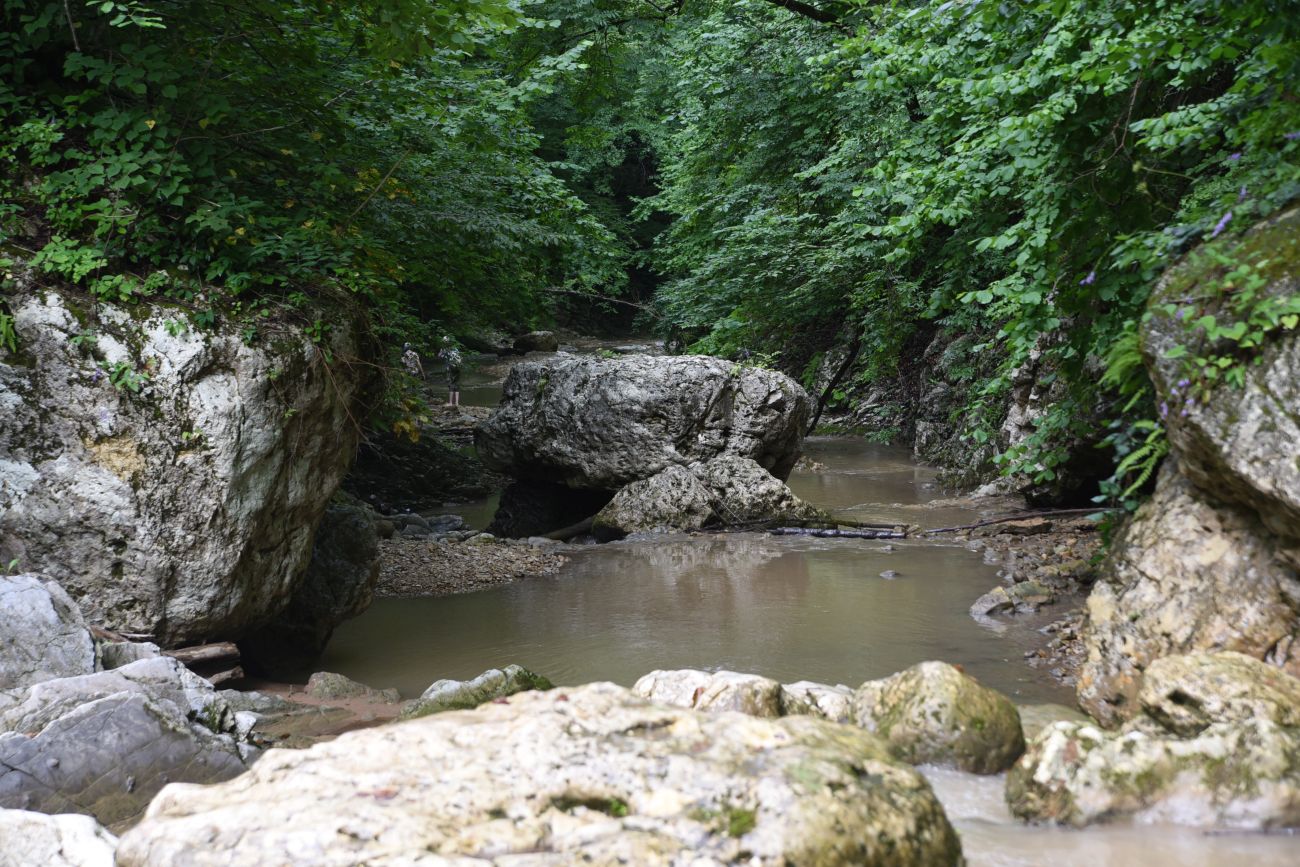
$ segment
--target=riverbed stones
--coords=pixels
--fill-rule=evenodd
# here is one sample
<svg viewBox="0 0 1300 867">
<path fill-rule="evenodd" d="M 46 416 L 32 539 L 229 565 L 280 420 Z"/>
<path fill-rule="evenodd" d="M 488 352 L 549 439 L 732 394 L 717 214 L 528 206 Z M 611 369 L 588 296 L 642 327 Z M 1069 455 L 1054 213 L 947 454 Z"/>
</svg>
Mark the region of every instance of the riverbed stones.
<svg viewBox="0 0 1300 867">
<path fill-rule="evenodd" d="M 0 576 L 0 692 L 21 689 L 49 679 L 92 673 L 95 669 L 96 656 L 94 644 L 79 608 L 57 583 L 32 573 L 12 576 Z M 0 697 L 0 710 L 5 706 L 5 699 Z"/>
<path fill-rule="evenodd" d="M 245 775 L 217 786 L 171 786 L 154 801 L 145 820 L 123 836 L 118 852 L 119 867 L 195 865 L 476 863 L 485 865 L 680 864 L 954 865 L 961 860 L 959 841 L 922 776 L 892 759 L 876 738 L 865 732 L 802 716 L 772 721 L 734 713 L 706 714 L 649 703 L 610 683 L 524 694 L 482 707 L 351 734 L 301 752 L 270 752 Z"/>
<path fill-rule="evenodd" d="M 779 480 L 787 478 L 799 454 L 799 446 L 812 404 L 802 387 L 781 373 L 704 356 L 660 356 L 630 355 L 612 359 L 560 355 L 553 359 L 516 364 L 505 381 L 500 408 L 477 430 L 477 450 L 487 466 L 529 481 L 614 492 L 630 483 L 652 476 L 671 465 L 688 465 L 726 455 L 751 458 Z"/>
<path fill-rule="evenodd" d="M 163 646 L 237 636 L 287 604 L 308 563 L 314 528 L 354 454 L 371 367 L 351 364 L 366 344 L 360 317 L 342 313 L 318 344 L 293 323 L 278 323 L 275 341 L 247 343 L 240 323 L 220 321 L 211 331 L 184 327 L 184 313 L 161 305 L 124 307 L 100 301 L 91 308 L 77 296 L 28 285 L 7 297 L 22 352 L 0 354 L 0 563 L 16 558 L 28 569 L 59 581 L 90 621 L 120 632 L 150 634 Z M 132 387 L 115 387 L 108 371 L 135 377 Z"/>
<path fill-rule="evenodd" d="M 656 670 L 640 678 L 631 689 L 635 694 L 659 703 L 704 711 L 736 711 L 759 717 L 775 718 L 782 715 L 782 686 L 777 681 L 757 675 L 725 671 L 710 672 L 688 669 L 676 670 Z"/>
<path fill-rule="evenodd" d="M 1010 809 L 1021 818 L 1079 826 L 1122 819 L 1256 830 L 1300 826 L 1300 703 L 1300 681 L 1258 660 L 1234 652 L 1169 657 L 1152 664 L 1141 692 L 1141 712 L 1116 732 L 1107 732 L 1090 723 L 1056 722 L 1043 730 L 1008 776 L 1006 792 Z"/>
<path fill-rule="evenodd" d="M 114 867 L 117 838 L 88 816 L 68 814 L 52 815 L 22 810 L 0 809 L 0 867 Z"/>
<path fill-rule="evenodd" d="M 210 685 L 169 657 L 136 661 L 115 670 L 46 681 L 30 687 L 0 714 L 0 807 L 37 810 L 52 813 L 74 812 L 89 814 L 111 828 L 137 819 L 152 796 L 168 781 L 212 782 L 227 779 L 245 770 L 257 751 L 236 739 L 234 713 Z"/>
<path fill-rule="evenodd" d="M 1275 663 L 1291 674 L 1300 674 L 1300 642 L 1296 641 L 1300 600 L 1300 574 L 1291 563 L 1287 547 L 1269 535 L 1256 516 L 1242 507 L 1217 503 L 1205 496 L 1173 464 L 1163 467 L 1155 493 L 1140 509 L 1117 541 L 1104 576 L 1088 598 L 1088 618 L 1083 635 L 1087 657 L 1080 670 L 1077 692 L 1080 705 L 1104 725 L 1116 725 L 1137 712 L 1136 697 L 1144 670 L 1159 657 L 1197 651 L 1233 650 Z"/>
<path fill-rule="evenodd" d="M 595 517 L 591 531 L 600 540 L 618 539 L 633 533 L 694 531 L 710 526 L 741 527 L 770 522 L 798 522 L 810 520 L 829 520 L 829 516 L 795 496 L 786 485 L 749 458 L 726 456 L 686 467 L 673 465 L 651 477 L 625 486 Z"/>
<path fill-rule="evenodd" d="M 471 709 L 488 702 L 529 690 L 550 690 L 554 685 L 546 678 L 516 664 L 510 664 L 501 669 L 490 669 L 470 680 L 460 681 L 445 679 L 434 682 L 419 698 L 407 703 L 401 713 L 401 719 L 412 719 L 453 710 Z"/>
<path fill-rule="evenodd" d="M 1024 753 L 1025 743 L 1017 709 L 1007 697 L 982 685 L 949 664 L 933 661 L 920 663 L 890 677 L 865 683 L 854 692 L 854 716 L 857 724 L 881 736 L 895 756 L 914 764 L 930 763 L 953 766 L 972 773 L 989 774 L 1006 770 Z"/>
</svg>

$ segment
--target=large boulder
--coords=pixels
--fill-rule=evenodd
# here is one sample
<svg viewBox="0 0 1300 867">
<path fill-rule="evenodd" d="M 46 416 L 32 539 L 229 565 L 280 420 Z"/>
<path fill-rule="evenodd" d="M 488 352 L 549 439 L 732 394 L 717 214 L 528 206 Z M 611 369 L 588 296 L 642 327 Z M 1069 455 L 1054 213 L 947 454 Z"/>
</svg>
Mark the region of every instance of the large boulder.
<svg viewBox="0 0 1300 867">
<path fill-rule="evenodd" d="M 1088 600 L 1088 618 L 1083 635 L 1087 657 L 1080 669 L 1077 690 L 1080 705 L 1105 725 L 1116 725 L 1137 711 L 1135 699 L 1144 671 L 1156 658 L 1202 650 L 1233 650 L 1272 662 L 1300 676 L 1300 644 L 1295 638 L 1300 625 L 1300 571 L 1289 562 L 1300 550 L 1279 544 L 1265 529 L 1256 515 L 1243 507 L 1214 502 L 1183 476 L 1175 462 L 1169 462 L 1162 470 L 1154 496 L 1142 506 L 1115 543 L 1108 564 Z"/>
<path fill-rule="evenodd" d="M 1019 715 L 1013 703 L 1005 696 L 984 686 L 947 663 L 931 661 L 920 663 L 890 677 L 865 683 L 854 693 L 854 715 L 856 723 L 883 738 L 895 756 L 914 764 L 931 763 L 953 766 L 977 774 L 997 773 L 1010 767 L 1024 752 L 1025 744 Z"/>
<path fill-rule="evenodd" d="M 145 819 L 122 837 L 118 852 L 119 867 L 196 865 L 469 863 L 499 865 L 744 863 L 758 865 L 956 865 L 961 858 L 959 841 L 927 783 L 917 772 L 892 760 L 878 740 L 866 732 L 805 717 L 769 721 L 733 713 L 705 714 L 653 705 L 610 683 L 524 694 L 481 707 L 350 734 L 304 751 L 271 751 L 245 775 L 217 786 L 170 786 L 154 801 Z"/>
<path fill-rule="evenodd" d="M 20 810 L 0 809 L 0 867 L 114 867 L 117 839 L 90 817 L 79 815 L 50 815 Z"/>
<path fill-rule="evenodd" d="M 710 672 L 688 669 L 670 671 L 658 670 L 645 675 L 636 682 L 632 689 L 635 694 L 659 703 L 705 711 L 737 711 L 754 716 L 774 718 L 782 715 L 781 684 L 773 680 L 757 675 L 726 671 Z"/>
<path fill-rule="evenodd" d="M 559 340 L 556 334 L 550 331 L 533 331 L 517 336 L 513 342 L 513 350 L 518 353 L 539 352 L 556 352 L 559 348 Z"/>
<path fill-rule="evenodd" d="M 401 714 L 401 719 L 411 719 L 454 710 L 472 709 L 487 702 L 530 690 L 550 690 L 554 685 L 546 678 L 515 664 L 511 664 L 502 669 L 490 669 L 472 679 L 465 681 L 446 679 L 436 681 L 422 693 L 420 697 L 407 703 Z"/>
<path fill-rule="evenodd" d="M 122 307 L 45 289 L 26 288 L 9 298 L 19 350 L 0 354 L 0 558 L 59 581 L 92 621 L 122 632 L 151 634 L 163 645 L 236 636 L 287 605 L 308 563 L 316 524 L 353 456 L 366 388 L 363 365 L 350 365 L 364 344 L 360 325 L 333 328 L 316 344 L 297 324 L 278 323 L 276 341 L 247 343 L 236 321 L 203 332 L 187 326 L 184 310 L 160 306 Z"/>
<path fill-rule="evenodd" d="M 617 539 L 633 533 L 660 531 L 689 531 L 711 526 L 743 527 L 769 522 L 816 520 L 829 520 L 829 516 L 795 496 L 786 485 L 749 458 L 725 456 L 686 467 L 672 465 L 652 477 L 626 485 L 594 518 L 593 533 L 600 539 Z"/>
<path fill-rule="evenodd" d="M 1199 340 L 1195 323 L 1204 313 L 1215 313 L 1220 327 L 1231 324 L 1231 312 L 1220 301 L 1225 281 L 1237 280 L 1241 289 L 1249 288 L 1259 300 L 1286 301 L 1300 295 L 1300 209 L 1293 209 L 1258 225 L 1240 239 L 1225 238 L 1192 253 L 1160 282 L 1148 304 L 1149 316 L 1142 335 L 1142 351 L 1159 396 L 1171 446 L 1191 482 L 1220 500 L 1238 504 L 1256 513 L 1270 533 L 1300 541 L 1300 461 L 1296 461 L 1300 424 L 1300 329 L 1275 329 L 1241 368 L 1244 385 L 1197 377 L 1187 357 L 1174 350 Z M 1246 286 L 1251 276 L 1228 275 L 1224 260 L 1252 267 L 1260 282 Z M 1233 352 L 1231 344 L 1199 347 L 1201 352 Z M 1300 569 L 1300 557 L 1292 564 Z"/>
<path fill-rule="evenodd" d="M 1135 712 L 1133 697 L 1143 670 L 1154 658 L 1203 650 L 1235 650 L 1266 660 L 1300 676 L 1300 462 L 1296 458 L 1300 427 L 1300 330 L 1285 327 L 1285 316 L 1252 347 L 1206 337 L 1203 317 L 1210 316 L 1219 328 L 1247 327 L 1239 308 L 1289 304 L 1300 295 L 1300 208 L 1259 224 L 1238 239 L 1226 236 L 1194 251 L 1165 275 L 1151 296 L 1141 336 L 1142 353 L 1157 393 L 1158 412 L 1168 432 L 1171 455 L 1154 494 L 1116 543 L 1105 575 L 1092 594 L 1084 637 L 1089 657 L 1079 676 L 1079 702 L 1104 724 L 1114 725 Z M 1208 365 L 1218 376 L 1209 379 L 1195 362 L 1198 356 L 1237 359 L 1231 377 Z"/>
<path fill-rule="evenodd" d="M 144 659 L 110 671 L 45 681 L 13 696 L 17 701 L 0 713 L 0 807 L 35 810 L 50 813 L 72 812 L 89 814 L 108 826 L 120 826 L 136 819 L 163 784 L 173 781 L 204 783 L 228 779 L 244 771 L 258 752 L 238 739 L 234 712 L 208 682 L 192 674 L 172 658 Z"/>
<path fill-rule="evenodd" d="M 0 578 L 0 710 L 5 706 L 4 692 L 23 688 L 50 679 L 91 673 L 95 670 L 96 654 L 93 641 L 79 609 L 58 584 L 36 575 L 25 574 Z"/>
<path fill-rule="evenodd" d="M 318 527 L 311 559 L 302 582 L 294 592 L 288 605 L 269 623 L 239 641 L 243 665 L 251 671 L 276 676 L 288 676 L 305 670 L 320 656 L 338 624 L 363 612 L 371 603 L 379 573 L 379 553 L 377 523 L 374 513 L 365 506 L 340 503 L 329 507 Z"/>
<path fill-rule="evenodd" d="M 1229 652 L 1164 658 L 1152 664 L 1140 692 L 1141 714 L 1129 720 L 1118 732 L 1106 732 L 1089 723 L 1056 722 L 1042 731 L 1007 777 L 1006 796 L 1012 812 L 1025 819 L 1081 826 L 1122 819 L 1250 830 L 1300 826 L 1300 682 L 1259 660 Z"/>
<path fill-rule="evenodd" d="M 475 438 L 479 454 L 488 466 L 522 479 L 613 492 L 639 479 L 646 479 L 672 465 L 686 465 L 727 455 L 752 458 L 772 475 L 784 481 L 792 470 L 812 404 L 800 385 L 780 373 L 704 356 L 665 357 L 630 355 L 613 359 L 567 356 L 516 365 L 506 379 L 500 408 L 479 429 Z"/>
</svg>

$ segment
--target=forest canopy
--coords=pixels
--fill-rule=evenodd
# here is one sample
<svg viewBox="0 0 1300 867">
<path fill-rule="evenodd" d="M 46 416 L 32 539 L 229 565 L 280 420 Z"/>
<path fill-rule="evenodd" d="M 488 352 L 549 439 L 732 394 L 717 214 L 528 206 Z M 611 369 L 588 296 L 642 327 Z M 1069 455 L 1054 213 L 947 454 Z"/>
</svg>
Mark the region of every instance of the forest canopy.
<svg viewBox="0 0 1300 867">
<path fill-rule="evenodd" d="M 1149 294 L 1165 268 L 1200 241 L 1240 231 L 1300 194 L 1300 16 L 1287 0 L 1048 0 L 1044 2 L 812 0 L 373 0 L 42 2 L 4 0 L 0 40 L 0 266 L 18 263 L 111 302 L 161 298 L 189 307 L 195 325 L 274 306 L 314 313 L 314 298 L 340 291 L 363 301 L 393 351 L 409 338 L 429 348 L 438 333 L 539 324 L 609 297 L 643 307 L 641 326 L 685 340 L 696 351 L 727 355 L 744 348 L 812 385 L 834 352 L 853 354 L 843 400 L 896 369 L 914 335 L 944 330 L 969 336 L 969 401 L 960 420 L 973 444 L 994 440 L 1013 373 L 1033 357 L 1059 385 L 1031 440 L 998 457 L 1002 469 L 1050 476 L 1071 436 L 1108 437 L 1120 466 L 1110 494 L 1131 490 L 1158 457 L 1158 418 L 1134 340 Z M 1295 328 L 1284 310 L 1266 328 Z M 1123 460 L 1146 445 L 1149 461 Z"/>
</svg>

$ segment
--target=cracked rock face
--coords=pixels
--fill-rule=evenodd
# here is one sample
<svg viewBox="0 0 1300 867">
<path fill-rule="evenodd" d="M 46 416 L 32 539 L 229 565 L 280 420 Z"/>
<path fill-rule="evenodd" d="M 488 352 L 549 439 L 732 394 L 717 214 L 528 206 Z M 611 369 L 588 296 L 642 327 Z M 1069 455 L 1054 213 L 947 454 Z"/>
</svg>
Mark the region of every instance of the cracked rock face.
<svg viewBox="0 0 1300 867">
<path fill-rule="evenodd" d="M 1197 651 L 1232 650 L 1272 662 L 1291 673 L 1300 676 L 1300 643 L 1294 639 L 1300 626 L 1300 573 L 1290 564 L 1286 546 L 1273 539 L 1252 511 L 1211 501 L 1170 463 L 1162 469 L 1154 496 L 1140 508 L 1116 543 L 1102 578 L 1090 593 L 1084 639 L 1087 657 L 1080 669 L 1077 690 L 1080 705 L 1104 725 L 1116 725 L 1139 711 L 1135 700 L 1145 670 L 1160 657 Z M 1300 543 L 1291 552 L 1300 555 Z"/>
<path fill-rule="evenodd" d="M 0 576 L 0 693 L 24 688 L 49 679 L 90 673 L 95 670 L 96 657 L 94 645 L 79 609 L 58 584 L 35 575 L 26 574 L 14 576 Z M 0 696 L 0 711 L 5 707 L 5 699 Z"/>
<path fill-rule="evenodd" d="M 24 691 L 5 693 L 15 701 L 0 714 L 0 806 L 49 813 L 86 813 L 108 826 L 119 827 L 136 819 L 160 788 L 169 781 L 211 782 L 228 779 L 244 771 L 256 752 L 236 739 L 234 712 L 208 682 L 189 672 L 175 659 L 160 657 L 130 663 L 114 670 L 45 681 Z"/>
<path fill-rule="evenodd" d="M 395 865 L 401 864 L 660 865 L 699 863 L 766 865 L 953 865 L 960 862 L 960 843 L 923 777 L 889 757 L 881 743 L 867 732 L 806 717 L 768 720 L 732 713 L 707 714 L 653 705 L 610 683 L 525 693 L 470 711 L 458 711 L 350 734 L 304 751 L 272 751 L 241 777 L 213 787 L 171 785 L 155 800 L 143 822 L 123 836 L 118 853 L 120 867 L 299 863 Z"/>
<path fill-rule="evenodd" d="M 1025 820 L 1055 822 L 1079 827 L 1101 822 L 1125 820 L 1256 830 L 1300 826 L 1300 682 L 1270 665 L 1242 654 L 1226 652 L 1166 657 L 1151 665 L 1138 696 L 1141 711 L 1116 732 L 1107 732 L 1090 723 L 1057 722 L 1042 730 L 1007 777 L 1006 796 L 1011 811 Z"/>
<path fill-rule="evenodd" d="M 319 348 L 295 326 L 282 325 L 278 337 L 246 346 L 236 324 L 201 333 L 190 328 L 180 312 L 163 307 L 122 308 L 100 303 L 92 317 L 76 297 L 32 288 L 9 300 L 20 350 L 0 356 L 0 556 L 57 580 L 81 604 L 87 619 L 119 631 L 150 634 L 163 645 L 237 636 L 285 606 L 308 561 L 315 526 L 353 455 L 357 439 L 353 422 L 362 385 L 343 361 L 357 356 L 360 335 L 338 327 Z M 138 392 L 112 384 L 114 370 L 149 376 Z M 330 369 L 322 348 L 337 361 Z"/>
<path fill-rule="evenodd" d="M 488 466 L 524 480 L 612 491 L 676 465 L 686 465 L 727 455 L 751 458 L 779 480 L 787 478 L 799 454 L 799 445 L 810 415 L 811 401 L 800 386 L 784 374 L 704 356 L 665 357 L 630 355 L 615 359 L 563 356 L 514 366 L 505 383 L 500 409 L 477 429 L 477 452 Z"/>
</svg>

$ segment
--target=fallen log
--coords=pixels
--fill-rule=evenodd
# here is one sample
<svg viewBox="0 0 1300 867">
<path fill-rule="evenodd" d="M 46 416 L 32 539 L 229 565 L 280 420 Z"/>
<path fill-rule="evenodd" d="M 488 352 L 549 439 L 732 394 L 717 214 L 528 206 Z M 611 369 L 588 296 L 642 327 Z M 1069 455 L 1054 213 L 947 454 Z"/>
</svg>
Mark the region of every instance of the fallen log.
<svg viewBox="0 0 1300 867">
<path fill-rule="evenodd" d="M 785 535 L 808 536 L 824 538 L 883 539 L 905 539 L 909 536 L 906 531 L 895 529 L 888 530 L 878 529 L 859 530 L 855 529 L 845 530 L 809 527 L 780 527 L 767 530 L 770 535 Z"/>
<path fill-rule="evenodd" d="M 238 659 L 240 655 L 238 647 L 234 643 L 228 642 L 216 643 L 168 650 L 164 650 L 163 654 L 176 659 L 189 668 L 196 664 L 231 659 Z"/>
<path fill-rule="evenodd" d="M 594 515 L 575 524 L 542 535 L 542 538 L 558 541 L 567 541 L 591 530 L 594 524 Z"/>
<path fill-rule="evenodd" d="M 1112 508 L 1094 508 L 1078 508 L 1030 512 L 979 521 L 971 524 L 925 530 L 921 531 L 920 535 L 929 535 L 978 529 L 987 526 L 1023 520 L 1059 516 L 1095 514 L 1116 511 Z"/>
<path fill-rule="evenodd" d="M 243 679 L 246 676 L 244 670 L 239 666 L 234 667 L 205 677 L 214 687 L 219 687 L 232 681 Z"/>
</svg>

